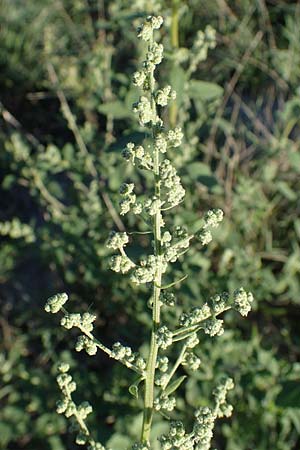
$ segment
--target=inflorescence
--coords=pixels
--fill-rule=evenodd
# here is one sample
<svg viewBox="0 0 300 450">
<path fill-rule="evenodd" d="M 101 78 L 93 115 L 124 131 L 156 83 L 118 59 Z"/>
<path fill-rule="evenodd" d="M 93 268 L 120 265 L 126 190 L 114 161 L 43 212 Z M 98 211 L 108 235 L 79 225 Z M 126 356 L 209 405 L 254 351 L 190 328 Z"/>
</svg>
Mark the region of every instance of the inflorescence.
<svg viewBox="0 0 300 450">
<path fill-rule="evenodd" d="M 231 295 L 227 293 L 217 294 L 199 306 L 181 314 L 176 329 L 170 330 L 160 319 L 160 308 L 176 306 L 176 295 L 170 289 L 173 285 L 183 281 L 186 277 L 167 286 L 161 286 L 161 281 L 169 266 L 186 253 L 195 237 L 204 247 L 213 239 L 212 231 L 219 226 L 223 218 L 223 210 L 214 208 L 205 213 L 202 228 L 192 235 L 185 227 L 166 228 L 164 213 L 180 204 L 186 193 L 176 169 L 169 158 L 172 151 L 180 147 L 184 136 L 180 127 L 167 130 L 160 115 L 163 108 L 176 99 L 176 92 L 169 86 L 157 89 L 154 73 L 163 58 L 163 45 L 154 40 L 154 31 L 159 29 L 163 22 L 163 18 L 149 16 L 138 31 L 138 37 L 147 43 L 146 57 L 141 69 L 133 74 L 133 84 L 141 89 L 141 95 L 133 107 L 141 126 L 148 128 L 149 133 L 143 145 L 129 142 L 122 151 L 123 159 L 137 168 L 152 173 L 155 188 L 147 197 L 140 200 L 135 192 L 135 184 L 129 180 L 121 184 L 119 191 L 121 197 L 120 206 L 120 215 L 131 213 L 140 217 L 151 227 L 149 231 L 153 236 L 151 253 L 134 262 L 125 252 L 130 240 L 126 232 L 111 231 L 106 244 L 108 248 L 117 253 L 112 256 L 110 266 L 113 271 L 128 275 L 134 284 L 151 284 L 152 291 L 148 305 L 153 310 L 153 324 L 150 353 L 147 361 L 129 347 L 117 342 L 110 349 L 95 338 L 93 332 L 96 315 L 89 313 L 70 313 L 64 308 L 69 296 L 64 293 L 49 298 L 45 306 L 46 311 L 52 313 L 62 312 L 61 324 L 65 329 L 78 328 L 81 332 L 76 345 L 76 351 L 84 350 L 90 355 L 96 355 L 98 348 L 139 375 L 139 382 L 145 382 L 145 406 L 142 439 L 133 445 L 132 450 L 151 450 L 149 439 L 153 411 L 170 414 L 176 406 L 176 391 L 184 380 L 186 375 L 173 379 L 180 365 L 185 371 L 197 371 L 202 361 L 195 351 L 199 343 L 198 334 L 201 330 L 211 337 L 220 336 L 224 331 L 224 319 L 218 317 L 232 307 L 244 317 L 249 313 L 254 298 L 241 287 Z M 226 402 L 227 392 L 233 388 L 233 380 L 228 378 L 221 381 L 213 391 L 214 407 L 202 407 L 195 411 L 193 425 L 188 433 L 181 421 L 171 421 L 169 432 L 159 438 L 162 450 L 210 450 L 216 418 L 229 417 L 233 407 Z M 63 396 L 57 407 L 58 412 L 74 420 L 77 433 L 76 442 L 81 445 L 88 444 L 90 450 L 104 450 L 103 446 L 92 439 L 84 421 L 93 409 L 86 401 L 78 406 L 73 402 L 72 395 L 76 388 L 76 384 L 68 373 L 69 365 L 61 364 L 57 380 Z M 201 50 L 201 59 L 215 44 L 215 31 L 208 26 L 204 33 L 200 32 L 196 44 Z M 180 341 L 182 346 L 176 362 L 172 367 L 164 352 Z"/>
</svg>

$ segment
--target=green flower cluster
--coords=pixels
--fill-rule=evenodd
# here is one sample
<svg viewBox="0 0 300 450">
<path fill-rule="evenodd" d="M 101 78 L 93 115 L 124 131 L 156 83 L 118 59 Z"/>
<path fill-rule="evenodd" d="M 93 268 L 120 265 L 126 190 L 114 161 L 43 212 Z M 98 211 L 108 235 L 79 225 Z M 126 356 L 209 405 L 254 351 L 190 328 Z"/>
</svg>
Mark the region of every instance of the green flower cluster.
<svg viewBox="0 0 300 450">
<path fill-rule="evenodd" d="M 112 345 L 111 357 L 124 363 L 128 363 L 132 364 L 136 367 L 142 371 L 146 368 L 146 363 L 144 359 L 137 352 L 133 352 L 131 348 L 127 346 L 123 346 L 120 342 L 118 342 Z"/>
<path fill-rule="evenodd" d="M 66 415 L 65 417 L 73 419 L 72 429 L 77 432 L 76 441 L 77 445 L 84 445 L 88 444 L 88 450 L 106 450 L 101 444 L 96 442 L 91 438 L 89 430 L 85 422 L 89 414 L 92 414 L 92 408 L 90 404 L 85 401 L 78 405 L 72 400 L 72 394 L 76 389 L 76 384 L 73 380 L 71 375 L 68 373 L 70 366 L 65 363 L 60 363 L 58 367 L 59 373 L 57 377 L 57 382 L 62 394 L 62 399 L 57 402 L 57 413 Z"/>
<path fill-rule="evenodd" d="M 209 25 L 207 25 L 204 31 L 200 30 L 198 32 L 192 48 L 193 58 L 191 59 L 189 71 L 192 73 L 196 70 L 199 63 L 207 59 L 208 50 L 215 48 L 216 44 L 216 30 Z"/>
<path fill-rule="evenodd" d="M 234 308 L 243 316 L 247 316 L 251 309 L 251 307 L 253 300 L 253 295 L 251 292 L 247 293 L 242 287 L 234 292 Z"/>
<path fill-rule="evenodd" d="M 180 178 L 177 174 L 177 172 L 175 168 L 167 158 L 160 164 L 160 175 L 162 192 L 164 199 L 164 203 L 169 207 L 173 207 L 179 205 L 183 199 L 185 195 L 185 191 L 181 184 Z"/>
<path fill-rule="evenodd" d="M 122 198 L 120 202 L 120 214 L 123 215 L 127 214 L 130 210 L 132 206 L 133 205 L 134 205 L 136 200 L 136 196 L 133 191 L 134 189 L 134 184 L 132 183 L 128 184 L 124 182 L 121 186 L 119 191 Z"/>
<path fill-rule="evenodd" d="M 96 315 L 89 313 L 85 313 L 82 315 L 78 313 L 74 313 L 72 314 L 66 313 L 63 318 L 62 318 L 60 323 L 64 328 L 69 329 L 76 327 L 87 332 L 89 332 L 93 331 L 93 323 L 96 319 Z"/>
<path fill-rule="evenodd" d="M 132 446 L 132 450 L 150 450 L 150 446 L 146 444 L 136 443 Z"/>
<path fill-rule="evenodd" d="M 3 236 L 7 236 L 12 239 L 18 239 L 22 238 L 26 241 L 24 242 L 30 243 L 35 241 L 35 237 L 33 229 L 28 225 L 20 222 L 19 218 L 14 218 L 10 221 L 0 222 L 0 235 Z"/>
<path fill-rule="evenodd" d="M 201 363 L 201 359 L 193 352 L 191 351 L 187 351 L 185 354 L 184 359 L 182 363 L 182 365 L 186 366 L 188 368 L 192 371 L 197 371 Z"/>
<path fill-rule="evenodd" d="M 106 247 L 116 250 L 122 248 L 129 242 L 129 239 L 127 233 L 123 232 L 121 233 L 119 232 L 111 231 L 106 245 L 108 246 Z"/>
<path fill-rule="evenodd" d="M 130 142 L 126 146 L 126 148 L 122 150 L 122 154 L 123 158 L 127 161 L 130 161 L 134 166 L 137 160 L 138 166 L 140 168 L 144 168 L 150 170 L 154 169 L 153 168 L 153 160 L 149 153 L 145 151 L 144 147 L 140 145 L 139 146 L 135 146 L 135 144 Z"/>
<path fill-rule="evenodd" d="M 187 436 L 183 423 L 180 421 L 170 421 L 170 427 L 168 435 L 162 435 L 159 439 L 161 446 L 162 450 L 171 450 L 175 449 L 186 450 L 193 450 L 194 446 L 193 439 L 192 440 L 188 434 Z"/>
<path fill-rule="evenodd" d="M 96 354 L 97 352 L 97 346 L 95 342 L 90 338 L 84 335 L 82 335 L 78 337 L 77 342 L 75 347 L 76 351 L 81 352 L 79 351 L 85 350 L 88 355 L 92 356 Z"/>
<path fill-rule="evenodd" d="M 191 433 L 186 432 L 183 423 L 180 421 L 171 421 L 168 434 L 163 434 L 159 439 L 162 450 L 173 450 L 177 449 L 184 450 L 209 450 L 211 447 L 211 441 L 213 437 L 213 430 L 216 419 L 222 417 L 228 417 L 231 415 L 232 407 L 226 403 L 226 398 L 228 391 L 234 387 L 232 379 L 228 378 L 224 378 L 216 388 L 213 393 L 215 401 L 215 408 L 206 407 L 202 407 L 195 411 L 195 418 Z"/>
<path fill-rule="evenodd" d="M 147 42 L 151 41 L 151 40 L 153 36 L 153 31 L 160 28 L 162 26 L 163 22 L 163 18 L 160 16 L 154 17 L 156 16 L 148 16 L 144 24 L 143 24 L 139 27 L 137 36 L 143 40 Z"/>
<path fill-rule="evenodd" d="M 173 411 L 176 406 L 176 400 L 174 396 L 170 396 L 164 395 L 162 393 L 162 395 L 154 400 L 154 409 L 157 411 L 161 411 L 161 410 L 169 412 Z"/>
<path fill-rule="evenodd" d="M 48 299 L 45 305 L 45 310 L 46 312 L 55 313 L 59 312 L 68 299 L 68 295 L 65 293 L 58 293 Z"/>
<path fill-rule="evenodd" d="M 127 273 L 127 272 L 131 269 L 136 265 L 125 255 L 113 255 L 110 262 L 110 269 L 116 272 L 120 272 L 123 274 Z"/>
<path fill-rule="evenodd" d="M 196 235 L 196 236 L 200 241 L 202 245 L 207 245 L 212 239 L 211 229 L 213 228 L 217 228 L 222 220 L 223 220 L 223 211 L 220 209 L 212 209 L 207 212 L 204 217 L 204 224 L 202 228 Z"/>
<path fill-rule="evenodd" d="M 242 287 L 234 292 L 232 299 L 227 292 L 223 292 L 212 297 L 208 302 L 204 303 L 202 307 L 193 307 L 190 312 L 182 313 L 179 319 L 180 326 L 188 327 L 201 324 L 201 328 L 203 328 L 206 333 L 212 336 L 223 334 L 223 321 L 215 318 L 215 316 L 220 314 L 229 309 L 233 308 L 239 312 L 243 316 L 247 315 L 251 308 L 251 304 L 253 301 L 253 296 L 251 292 L 246 292 Z"/>
<path fill-rule="evenodd" d="M 164 350 L 168 348 L 172 343 L 172 332 L 165 326 L 161 326 L 157 331 L 155 336 L 158 346 L 162 348 Z"/>
</svg>

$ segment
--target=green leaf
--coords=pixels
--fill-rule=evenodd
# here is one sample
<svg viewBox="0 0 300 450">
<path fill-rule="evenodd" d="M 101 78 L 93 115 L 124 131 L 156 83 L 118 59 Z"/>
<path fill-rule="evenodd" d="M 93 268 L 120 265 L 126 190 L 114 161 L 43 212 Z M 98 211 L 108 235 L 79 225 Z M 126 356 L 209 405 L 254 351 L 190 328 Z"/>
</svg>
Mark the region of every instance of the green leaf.
<svg viewBox="0 0 300 450">
<path fill-rule="evenodd" d="M 292 407 L 293 408 L 300 408 L 300 380 L 286 380 L 281 383 L 282 388 L 276 399 L 276 404 L 284 408 Z"/>
<path fill-rule="evenodd" d="M 221 97 L 223 94 L 223 88 L 217 84 L 210 82 L 198 80 L 191 80 L 189 84 L 189 90 L 188 88 L 189 95 L 191 99 L 195 99 L 203 101 L 211 101 Z"/>
<path fill-rule="evenodd" d="M 187 377 L 188 376 L 184 375 L 175 380 L 171 383 L 170 383 L 168 387 L 163 391 L 164 395 L 168 396 L 177 390 L 182 383 Z"/>
<path fill-rule="evenodd" d="M 130 439 L 122 434 L 118 433 L 116 433 L 111 437 L 107 443 L 108 445 L 116 450 L 124 450 L 125 448 L 129 448 L 129 447 L 131 443 Z"/>
<path fill-rule="evenodd" d="M 2 185 L 3 189 L 7 190 L 11 188 L 15 182 L 16 181 L 16 177 L 14 175 L 10 174 L 5 176 L 2 182 Z"/>
<path fill-rule="evenodd" d="M 172 87 L 176 92 L 176 100 L 177 106 L 180 106 L 182 103 L 184 95 L 184 90 L 187 79 L 185 71 L 179 66 L 175 66 L 172 70 L 170 77 L 170 84 Z"/>
<path fill-rule="evenodd" d="M 297 194 L 289 187 L 288 183 L 284 181 L 281 181 L 277 183 L 277 185 L 278 189 L 282 195 L 286 198 L 291 201 L 293 201 L 297 199 Z"/>
<path fill-rule="evenodd" d="M 98 111 L 102 114 L 107 115 L 111 115 L 116 119 L 120 119 L 129 118 L 133 116 L 133 113 L 128 109 L 126 105 L 119 101 L 115 101 L 113 102 L 109 102 L 98 107 Z"/>
<path fill-rule="evenodd" d="M 296 172 L 300 173 L 300 153 L 298 152 L 291 151 L 288 155 L 288 158 L 290 163 L 292 167 Z"/>
<path fill-rule="evenodd" d="M 210 188 L 218 184 L 217 180 L 212 173 L 210 167 L 204 163 L 200 162 L 194 162 L 192 163 L 187 165 L 186 170 L 188 174 L 188 182 L 193 181 L 197 181 L 206 186 Z"/>
<path fill-rule="evenodd" d="M 143 381 L 144 377 L 142 376 L 141 376 L 128 388 L 130 394 L 137 399 L 138 399 L 138 388 L 139 384 Z"/>
</svg>

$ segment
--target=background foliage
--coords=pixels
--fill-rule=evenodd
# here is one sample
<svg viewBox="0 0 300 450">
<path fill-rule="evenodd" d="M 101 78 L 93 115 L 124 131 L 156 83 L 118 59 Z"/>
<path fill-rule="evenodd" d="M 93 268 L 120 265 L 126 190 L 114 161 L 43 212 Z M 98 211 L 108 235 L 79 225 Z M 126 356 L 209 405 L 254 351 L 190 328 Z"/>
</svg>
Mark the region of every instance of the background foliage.
<svg viewBox="0 0 300 450">
<path fill-rule="evenodd" d="M 0 358 L 0 449 L 61 450 L 74 448 L 64 419 L 55 413 L 55 402 L 59 395 L 55 382 L 55 362 L 59 359 L 70 362 L 80 392 L 94 404 L 98 435 L 116 450 L 123 450 L 135 437 L 141 420 L 137 400 L 128 396 L 129 375 L 102 356 L 92 359 L 74 355 L 64 333 L 57 324 L 48 320 L 41 306 L 49 295 L 61 290 L 69 292 L 78 310 L 92 309 L 98 316 L 98 334 L 109 344 L 117 339 L 145 352 L 145 341 L 149 333 L 146 292 L 134 303 L 135 291 L 125 280 L 108 271 L 109 255 L 104 243 L 111 228 L 123 229 L 116 207 L 119 181 L 133 176 L 141 191 L 146 188 L 121 160 L 120 151 L 128 140 L 140 141 L 141 135 L 130 108 L 137 95 L 129 82 L 141 50 L 135 39 L 135 24 L 148 13 L 157 12 L 167 18 L 163 41 L 167 54 L 161 79 L 163 83 L 170 82 L 178 92 L 177 102 L 168 120 L 181 125 L 185 132 L 185 143 L 176 160 L 187 191 L 185 213 L 178 209 L 174 222 L 196 228 L 202 212 L 210 206 L 222 207 L 227 217 L 212 245 L 205 250 L 191 252 L 182 267 L 177 265 L 178 277 L 183 269 L 189 276 L 180 295 L 179 316 L 181 309 L 198 304 L 209 295 L 241 285 L 255 293 L 256 304 L 249 320 L 240 323 L 235 315 L 229 316 L 230 330 L 213 342 L 203 339 L 199 355 L 204 363 L 181 392 L 191 407 L 187 412 L 187 422 L 194 408 L 206 402 L 215 380 L 225 373 L 233 377 L 236 384 L 233 401 L 236 412 L 230 421 L 219 425 L 215 440 L 218 449 L 235 450 L 296 450 L 300 444 L 299 294 L 300 290 L 300 151 L 299 147 L 300 77 L 300 2 L 273 0 L 154 1 L 56 0 L 27 1 L 1 0 L 0 53 L 0 170 L 1 190 L 0 235 L 1 329 Z M 209 50 L 207 59 L 193 67 L 199 53 L 196 34 L 209 24 L 217 30 L 217 47 Z M 156 433 L 165 425 L 158 419 L 155 425 Z"/>
</svg>

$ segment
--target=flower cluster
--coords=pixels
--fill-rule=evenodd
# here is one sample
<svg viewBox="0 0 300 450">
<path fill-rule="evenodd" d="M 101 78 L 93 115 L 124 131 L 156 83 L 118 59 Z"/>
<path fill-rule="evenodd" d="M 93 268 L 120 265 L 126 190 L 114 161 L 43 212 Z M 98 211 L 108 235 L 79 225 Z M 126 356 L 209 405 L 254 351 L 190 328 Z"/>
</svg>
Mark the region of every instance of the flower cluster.
<svg viewBox="0 0 300 450">
<path fill-rule="evenodd" d="M 165 326 L 161 326 L 157 331 L 155 336 L 158 346 L 165 350 L 166 349 L 172 344 L 172 332 Z"/>
<path fill-rule="evenodd" d="M 138 37 L 147 42 L 151 40 L 153 35 L 153 30 L 158 29 L 160 28 L 163 23 L 163 18 L 160 16 L 154 17 L 156 16 L 148 16 L 144 24 L 141 25 L 138 30 Z"/>
<path fill-rule="evenodd" d="M 201 363 L 201 359 L 193 352 L 191 351 L 187 351 L 184 356 L 184 361 L 183 359 L 182 365 L 193 371 L 199 370 L 198 369 Z"/>
<path fill-rule="evenodd" d="M 207 245 L 212 239 L 211 229 L 213 228 L 217 228 L 222 220 L 223 220 L 223 211 L 220 209 L 212 209 L 207 212 L 204 217 L 204 224 L 201 230 L 197 233 L 197 237 L 200 241 L 202 245 Z"/>
<path fill-rule="evenodd" d="M 93 323 L 96 319 L 96 315 L 88 313 L 85 313 L 82 315 L 78 313 L 71 313 L 73 314 L 66 313 L 63 318 L 62 318 L 60 323 L 64 328 L 69 329 L 76 327 L 87 332 L 91 332 L 93 329 Z"/>
<path fill-rule="evenodd" d="M 65 293 L 58 293 L 48 299 L 45 305 L 45 308 L 44 308 L 46 312 L 55 313 L 59 312 L 68 299 L 68 295 Z"/>
<path fill-rule="evenodd" d="M 209 25 L 207 25 L 204 31 L 200 30 L 198 32 L 194 43 L 192 49 L 193 58 L 190 64 L 190 73 L 195 71 L 199 63 L 207 59 L 208 50 L 215 48 L 216 44 L 216 30 Z"/>
<path fill-rule="evenodd" d="M 82 335 L 78 337 L 77 342 L 75 347 L 76 351 L 81 352 L 79 351 L 85 350 L 88 355 L 92 356 L 96 354 L 97 352 L 97 345 L 94 341 L 94 340 L 85 335 Z"/>
<path fill-rule="evenodd" d="M 150 450 L 150 446 L 144 443 L 135 443 L 134 445 L 133 443 L 132 450 Z"/>
<path fill-rule="evenodd" d="M 141 145 L 135 146 L 135 144 L 130 142 L 126 146 L 126 148 L 122 150 L 122 155 L 126 161 L 130 161 L 134 166 L 136 161 L 138 162 L 138 167 L 141 168 L 145 168 L 149 170 L 152 170 L 153 166 L 153 160 L 149 153 Z"/>
<path fill-rule="evenodd" d="M 159 356 L 157 359 L 156 364 L 156 368 L 160 371 L 164 373 L 167 372 L 169 363 L 169 361 L 168 357 L 164 356 Z"/>
<path fill-rule="evenodd" d="M 214 423 L 216 419 L 216 415 L 214 411 L 208 407 L 201 407 L 196 411 L 195 416 L 195 421 L 193 429 L 194 438 L 201 450 L 209 450 L 213 434 Z"/>
<path fill-rule="evenodd" d="M 160 298 L 160 300 L 161 304 L 165 306 L 172 307 L 175 305 L 175 294 L 172 292 L 165 290 L 161 293 Z"/>
<path fill-rule="evenodd" d="M 224 322 L 223 320 L 217 319 L 213 317 L 213 318 L 208 319 L 203 322 L 203 329 L 205 333 L 212 337 L 215 336 L 219 336 L 223 334 L 224 332 L 223 324 Z"/>
<path fill-rule="evenodd" d="M 163 434 L 159 439 L 161 446 L 162 450 L 171 450 L 175 449 L 186 450 L 193 450 L 194 446 L 193 437 L 186 433 L 183 423 L 180 421 L 171 421 L 170 424 L 169 434 Z"/>
<path fill-rule="evenodd" d="M 134 103 L 133 108 L 133 112 L 138 114 L 140 124 L 143 126 L 151 122 L 155 123 L 157 118 L 156 113 L 154 112 L 150 102 L 147 97 L 143 96 L 141 96 L 138 102 Z"/>
<path fill-rule="evenodd" d="M 213 393 L 215 400 L 217 412 L 217 416 L 220 418 L 225 417 L 230 417 L 232 413 L 233 408 L 232 405 L 228 404 L 226 400 L 227 395 L 229 390 L 232 390 L 234 387 L 233 379 L 226 377 L 221 380 L 221 381 L 218 386 L 214 389 Z"/>
<path fill-rule="evenodd" d="M 188 327 L 196 325 L 203 329 L 205 333 L 211 336 L 219 336 L 224 332 L 223 325 L 223 320 L 218 319 L 214 316 L 218 315 L 232 307 L 243 315 L 247 315 L 250 310 L 253 299 L 253 296 L 251 292 L 247 293 L 242 287 L 234 292 L 232 300 L 227 292 L 224 292 L 211 297 L 209 301 L 204 303 L 202 307 L 193 307 L 190 312 L 181 314 L 179 321 L 180 325 L 184 327 Z"/>
<path fill-rule="evenodd" d="M 143 63 L 144 71 L 145 74 L 150 73 L 154 71 L 156 66 L 160 64 L 163 58 L 163 45 L 155 42 L 153 42 L 149 47 L 148 51 L 146 54 L 146 59 Z M 148 79 L 146 79 L 146 81 L 143 86 L 143 89 L 146 91 L 150 89 L 150 84 Z"/>
<path fill-rule="evenodd" d="M 0 235 L 3 236 L 8 236 L 12 239 L 17 239 L 22 238 L 26 241 L 24 242 L 30 243 L 35 241 L 35 237 L 33 229 L 28 225 L 20 222 L 19 218 L 14 218 L 10 221 L 0 222 Z"/>
<path fill-rule="evenodd" d="M 146 363 L 144 359 L 137 353 L 132 351 L 131 347 L 124 346 L 119 342 L 118 342 L 113 345 L 111 353 L 111 357 L 124 363 L 128 363 L 132 364 L 136 367 L 142 371 L 146 368 Z"/>
<path fill-rule="evenodd" d="M 122 198 L 120 202 L 120 215 L 124 215 L 129 212 L 132 206 L 135 202 L 136 200 L 136 196 L 133 191 L 134 189 L 134 184 L 132 183 L 126 184 L 128 183 L 123 183 L 121 186 L 119 191 Z"/>
<path fill-rule="evenodd" d="M 219 314 L 223 312 L 228 306 L 229 302 L 229 294 L 226 292 L 224 292 L 220 294 L 217 294 L 210 299 L 209 304 L 211 311 L 215 314 Z"/>
<path fill-rule="evenodd" d="M 154 145 L 155 145 L 155 149 L 161 153 L 166 153 L 167 149 L 173 147 L 179 147 L 181 144 L 183 138 L 183 134 L 180 127 L 176 127 L 174 130 L 170 130 L 167 132 L 160 132 L 156 134 Z"/>
<path fill-rule="evenodd" d="M 183 137 L 184 136 L 180 127 L 177 127 L 173 130 L 169 130 L 166 135 L 166 138 L 168 143 L 170 147 L 178 147 L 181 145 Z"/>
<path fill-rule="evenodd" d="M 167 230 L 163 235 L 161 241 L 164 251 L 163 257 L 166 262 L 176 262 L 178 258 L 185 250 L 189 248 L 190 244 L 190 240 L 192 239 L 192 236 L 189 236 L 187 230 L 181 227 L 176 227 L 172 235 Z"/>
<path fill-rule="evenodd" d="M 251 309 L 251 305 L 253 301 L 253 294 L 250 292 L 247 293 L 242 287 L 234 292 L 234 308 L 243 316 L 247 316 Z"/>
<path fill-rule="evenodd" d="M 170 396 L 162 395 L 161 396 L 155 399 L 154 402 L 154 408 L 157 412 L 158 411 L 162 410 L 170 412 L 173 411 L 176 406 L 176 400 L 174 396 Z"/>
<path fill-rule="evenodd" d="M 193 307 L 189 313 L 184 313 L 180 315 L 179 321 L 180 325 L 187 327 L 193 325 L 197 324 L 208 318 L 211 314 L 211 310 L 207 302 L 201 307 Z"/>
<path fill-rule="evenodd" d="M 148 283 L 153 281 L 155 273 L 157 269 L 158 264 L 161 264 L 161 262 L 158 262 L 158 258 L 154 255 L 149 255 L 146 259 L 141 261 L 139 266 L 133 270 L 133 271 L 130 278 L 133 283 L 138 284 Z M 160 268 L 164 272 L 166 269 L 166 265 L 165 265 Z"/>
<path fill-rule="evenodd" d="M 170 422 L 170 428 L 168 434 L 163 434 L 159 439 L 162 450 L 171 450 L 175 449 L 186 450 L 192 450 L 196 449 L 207 450 L 211 449 L 211 442 L 213 435 L 214 424 L 217 418 L 228 417 L 231 415 L 232 407 L 226 403 L 226 397 L 229 390 L 233 388 L 233 380 L 230 378 L 224 378 L 218 385 L 213 392 L 213 394 L 215 401 L 215 408 L 206 407 L 202 407 L 195 411 L 195 419 L 191 433 L 187 433 L 182 422 L 178 421 L 174 421 Z"/>
<path fill-rule="evenodd" d="M 176 170 L 168 159 L 164 159 L 160 164 L 159 173 L 161 182 L 161 186 L 165 202 L 167 203 L 169 207 L 173 207 L 179 204 L 183 199 L 185 195 L 185 191 L 181 183 L 180 177 L 177 174 Z"/>
<path fill-rule="evenodd" d="M 119 232 L 111 231 L 106 245 L 108 246 L 106 247 L 116 250 L 122 248 L 129 242 L 129 239 L 127 233 L 123 232 Z"/>
<path fill-rule="evenodd" d="M 125 255 L 113 255 L 110 262 L 110 269 L 116 272 L 120 272 L 123 274 L 127 273 L 128 271 L 134 267 L 134 263 Z"/>
<path fill-rule="evenodd" d="M 72 394 L 76 389 L 76 384 L 73 380 L 71 375 L 68 373 L 70 366 L 65 363 L 61 363 L 58 367 L 59 373 L 57 377 L 57 382 L 62 394 L 62 399 L 57 402 L 57 413 L 66 415 L 65 417 L 74 419 L 73 425 L 73 429 L 77 431 L 76 442 L 79 445 L 84 445 L 89 444 L 88 450 L 106 450 L 101 444 L 96 442 L 91 438 L 89 430 L 85 423 L 88 416 L 92 411 L 91 405 L 85 401 L 78 405 L 72 400 Z"/>
<path fill-rule="evenodd" d="M 163 106 L 167 106 L 169 100 L 174 100 L 176 97 L 176 93 L 169 85 L 164 88 L 157 91 L 155 96 L 156 102 L 158 105 Z"/>
</svg>

